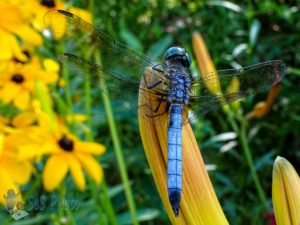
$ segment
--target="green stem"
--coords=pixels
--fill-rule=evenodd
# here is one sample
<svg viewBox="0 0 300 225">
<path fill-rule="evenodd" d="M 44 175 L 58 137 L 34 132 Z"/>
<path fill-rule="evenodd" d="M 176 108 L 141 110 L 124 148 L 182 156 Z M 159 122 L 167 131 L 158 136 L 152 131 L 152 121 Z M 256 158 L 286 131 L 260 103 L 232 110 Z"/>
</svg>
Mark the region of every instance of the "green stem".
<svg viewBox="0 0 300 225">
<path fill-rule="evenodd" d="M 113 206 L 110 200 L 107 189 L 101 191 L 102 195 L 98 193 L 97 184 L 90 178 L 89 177 L 89 182 L 91 186 L 93 199 L 95 200 L 96 207 L 100 218 L 99 219 L 99 224 L 107 224 L 106 218 L 104 218 L 102 211 L 102 210 L 99 204 L 102 203 L 103 208 L 107 215 L 110 223 L 108 224 L 116 225 L 118 224 L 116 215 L 114 211 Z M 85 78 L 86 78 L 84 82 L 85 92 L 85 109 L 87 116 L 87 125 L 88 129 L 85 129 L 85 133 L 89 141 L 94 141 L 94 138 L 92 132 L 92 103 L 91 92 L 90 71 L 85 71 Z M 92 53 L 91 51 L 87 51 L 85 55 L 86 58 L 90 60 Z M 106 188 L 105 176 L 101 184 L 101 188 L 104 185 Z M 93 3 L 92 6 L 90 7 L 93 7 Z M 94 1 L 89 1 L 92 2 Z"/>
<path fill-rule="evenodd" d="M 95 202 L 95 206 L 98 213 L 99 218 L 98 223 L 99 225 L 103 225 L 107 224 L 106 218 L 103 216 L 103 212 L 100 205 L 98 201 L 98 196 L 97 187 L 94 181 L 89 177 L 89 183 L 91 187 L 92 195 Z"/>
<path fill-rule="evenodd" d="M 103 93 L 102 91 L 102 96 L 104 104 L 109 127 L 112 138 L 118 165 L 122 181 L 124 185 L 125 193 L 127 201 L 128 201 L 129 209 L 131 216 L 133 224 L 135 225 L 139 224 L 136 212 L 135 204 L 127 174 L 127 170 L 124 157 L 122 153 L 120 141 L 118 136 L 114 118 L 112 110 L 108 93 Z M 101 60 L 99 52 L 95 51 L 95 60 L 98 65 L 102 65 Z M 105 90 L 105 84 L 104 79 L 101 79 L 100 84 L 102 88 L 102 90 Z"/>
<path fill-rule="evenodd" d="M 238 127 L 238 126 L 233 117 L 232 112 L 229 112 L 228 117 L 228 119 L 234 131 L 238 134 L 240 141 L 242 145 L 243 152 L 250 170 L 251 174 L 253 180 L 260 199 L 265 209 L 265 210 L 270 211 L 270 208 L 268 204 L 267 199 L 256 171 L 254 165 L 253 159 L 249 145 L 247 137 L 246 126 L 246 122 L 244 118 L 241 119 L 241 127 Z"/>
<path fill-rule="evenodd" d="M 116 215 L 114 211 L 113 206 L 109 197 L 108 191 L 107 187 L 106 182 L 103 181 L 101 184 L 101 194 L 102 192 L 101 198 L 104 207 L 108 217 L 110 221 L 110 224 L 114 225 L 118 225 L 118 223 Z"/>
<path fill-rule="evenodd" d="M 252 156 L 248 141 L 246 130 L 246 122 L 244 118 L 241 123 L 241 127 L 239 135 L 240 141 L 241 141 L 243 150 L 252 176 L 254 182 L 260 199 L 265 209 L 265 210 L 270 211 L 270 208 L 268 204 L 267 199 L 256 171 L 254 165 Z"/>
<path fill-rule="evenodd" d="M 93 198 L 95 201 L 96 207 L 100 218 L 99 219 L 99 224 L 106 224 L 105 218 L 101 215 L 103 215 L 102 210 L 98 203 L 99 203 L 99 201 L 104 203 L 102 205 L 110 221 L 110 224 L 115 225 L 117 225 L 117 219 L 111 202 L 109 198 L 108 193 L 106 189 L 102 192 L 102 196 L 101 194 L 100 196 L 97 190 L 97 185 L 92 179 L 88 179 L 91 186 Z M 88 128 L 89 132 L 86 132 L 87 136 L 88 141 L 94 141 L 94 138 L 91 132 L 92 130 L 92 122 L 91 118 L 92 114 L 91 93 L 90 87 L 89 74 L 84 74 L 88 77 L 85 80 L 85 107 L 88 120 L 87 123 Z M 103 179 L 101 186 L 105 185 L 105 188 L 106 186 L 105 179 Z"/>
<path fill-rule="evenodd" d="M 85 71 L 86 75 L 85 73 L 86 78 L 84 83 L 85 89 L 85 108 L 87 116 L 87 126 L 89 127 L 89 131 L 91 131 L 87 133 L 88 139 L 88 140 L 93 141 L 93 136 L 91 132 L 92 130 L 92 109 L 91 104 L 92 106 L 91 94 L 91 90 L 90 77 L 90 73 L 89 75 L 88 71 Z"/>
</svg>

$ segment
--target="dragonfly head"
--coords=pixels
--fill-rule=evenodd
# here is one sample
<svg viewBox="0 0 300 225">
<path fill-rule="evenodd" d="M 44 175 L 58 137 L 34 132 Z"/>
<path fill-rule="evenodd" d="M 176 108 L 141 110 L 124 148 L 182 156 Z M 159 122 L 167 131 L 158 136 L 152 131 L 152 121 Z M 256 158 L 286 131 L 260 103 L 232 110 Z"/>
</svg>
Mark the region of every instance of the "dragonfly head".
<svg viewBox="0 0 300 225">
<path fill-rule="evenodd" d="M 164 62 L 168 65 L 176 63 L 179 63 L 186 68 L 189 68 L 192 62 L 192 60 L 191 58 L 184 48 L 179 47 L 175 46 L 177 47 L 171 47 L 167 49 L 164 55 Z"/>
</svg>

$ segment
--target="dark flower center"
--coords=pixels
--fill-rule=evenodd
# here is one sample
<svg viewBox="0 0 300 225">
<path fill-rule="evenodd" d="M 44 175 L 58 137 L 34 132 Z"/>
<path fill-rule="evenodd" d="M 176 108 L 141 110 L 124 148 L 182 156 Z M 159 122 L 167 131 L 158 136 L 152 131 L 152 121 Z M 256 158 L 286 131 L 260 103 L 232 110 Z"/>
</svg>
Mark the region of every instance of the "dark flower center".
<svg viewBox="0 0 300 225">
<path fill-rule="evenodd" d="M 55 5 L 55 0 L 41 0 L 40 4 L 41 2 L 41 5 L 45 6 L 49 8 L 51 8 L 55 7 L 56 3 Z"/>
<path fill-rule="evenodd" d="M 22 74 L 14 74 L 11 79 L 13 81 L 16 83 L 20 84 L 21 83 L 24 81 L 24 78 Z"/>
<path fill-rule="evenodd" d="M 63 136 L 58 142 L 59 146 L 64 150 L 69 152 L 73 151 L 74 143 L 73 141 L 69 139 L 65 136 Z"/>
</svg>

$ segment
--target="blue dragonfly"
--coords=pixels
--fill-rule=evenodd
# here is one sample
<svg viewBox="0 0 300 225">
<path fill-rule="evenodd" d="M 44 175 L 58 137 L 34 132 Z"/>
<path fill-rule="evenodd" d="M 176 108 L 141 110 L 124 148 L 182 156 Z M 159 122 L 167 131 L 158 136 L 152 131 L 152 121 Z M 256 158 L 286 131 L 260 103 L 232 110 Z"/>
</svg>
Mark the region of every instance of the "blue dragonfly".
<svg viewBox="0 0 300 225">
<path fill-rule="evenodd" d="M 164 120 L 168 125 L 168 155 L 167 178 L 169 200 L 175 215 L 179 215 L 182 186 L 182 128 L 186 123 L 215 108 L 268 89 L 280 81 L 286 73 L 286 65 L 278 60 L 269 61 L 239 69 L 220 70 L 215 73 L 209 73 L 196 78 L 190 75 L 189 70 L 193 60 L 184 48 L 175 46 L 166 50 L 161 64 L 154 62 L 146 56 L 113 39 L 102 31 L 95 28 L 90 24 L 72 13 L 61 10 L 52 10 L 45 15 L 44 21 L 53 36 L 61 42 L 65 41 L 65 49 L 69 52 L 60 54 L 59 58 L 62 63 L 67 64 L 70 69 L 79 68 L 84 79 L 88 76 L 92 84 L 104 83 L 106 85 L 99 85 L 99 90 L 115 99 L 120 99 L 125 110 L 142 110 L 145 119 L 149 119 L 157 125 L 163 124 Z M 234 92 L 227 92 L 234 79 L 239 81 L 239 90 Z M 91 56 L 96 52 L 101 56 L 101 64 L 97 64 L 91 60 Z M 167 120 L 160 119 L 167 114 Z M 210 88 L 205 84 L 210 83 Z M 90 52 L 85 51 L 90 48 Z"/>
</svg>

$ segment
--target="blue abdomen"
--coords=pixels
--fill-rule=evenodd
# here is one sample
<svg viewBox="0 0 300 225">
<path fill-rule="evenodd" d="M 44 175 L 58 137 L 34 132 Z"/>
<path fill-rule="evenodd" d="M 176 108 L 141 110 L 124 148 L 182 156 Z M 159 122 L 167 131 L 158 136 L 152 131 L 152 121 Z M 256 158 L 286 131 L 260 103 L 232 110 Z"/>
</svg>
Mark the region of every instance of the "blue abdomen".
<svg viewBox="0 0 300 225">
<path fill-rule="evenodd" d="M 181 196 L 182 180 L 182 112 L 183 106 L 180 104 L 172 104 L 170 110 L 169 118 L 168 139 L 168 166 L 167 170 L 168 180 L 168 191 L 169 199 L 173 209 L 175 215 L 177 216 L 179 213 L 179 208 Z"/>
</svg>

